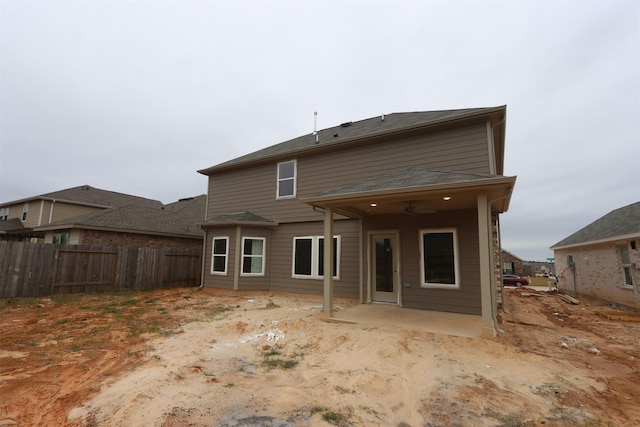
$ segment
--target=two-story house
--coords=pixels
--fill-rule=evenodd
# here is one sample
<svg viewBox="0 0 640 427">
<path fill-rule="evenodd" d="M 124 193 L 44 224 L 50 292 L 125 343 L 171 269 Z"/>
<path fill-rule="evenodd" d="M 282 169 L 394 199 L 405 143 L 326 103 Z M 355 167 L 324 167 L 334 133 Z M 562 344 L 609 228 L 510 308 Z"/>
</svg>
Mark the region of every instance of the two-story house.
<svg viewBox="0 0 640 427">
<path fill-rule="evenodd" d="M 483 336 L 494 336 L 496 329 L 496 287 L 500 282 L 499 214 L 507 211 L 516 177 L 503 177 L 506 106 L 499 107 L 391 114 L 343 124 L 308 134 L 199 171 L 208 177 L 208 200 L 206 220 L 202 225 L 205 232 L 204 286 L 241 290 L 250 289 L 323 294 L 323 311 L 330 316 L 333 309 L 333 295 L 357 298 L 363 303 L 378 302 L 428 310 L 481 315 Z"/>
<path fill-rule="evenodd" d="M 206 195 L 184 198 L 172 203 L 164 205 L 160 201 L 96 188 L 88 185 L 83 185 L 9 202 L 0 203 L 0 240 L 29 241 L 33 242 L 61 244 L 166 248 L 175 248 L 201 250 L 203 233 L 198 225 L 204 218 Z"/>
<path fill-rule="evenodd" d="M 48 225 L 66 219 L 90 213 L 128 205 L 142 206 L 152 208 L 159 208 L 163 204 L 159 201 L 100 189 L 87 185 L 74 187 L 17 200 L 0 203 L 0 238 L 7 240 L 22 240 L 43 241 L 44 231 L 37 231 L 36 228 Z"/>
</svg>

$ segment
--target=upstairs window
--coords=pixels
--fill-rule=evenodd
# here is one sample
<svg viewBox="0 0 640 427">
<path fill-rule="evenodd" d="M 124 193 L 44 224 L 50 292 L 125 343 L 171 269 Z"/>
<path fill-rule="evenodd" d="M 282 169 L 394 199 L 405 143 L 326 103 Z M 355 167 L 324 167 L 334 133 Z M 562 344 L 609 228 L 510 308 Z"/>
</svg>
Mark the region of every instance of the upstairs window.
<svg viewBox="0 0 640 427">
<path fill-rule="evenodd" d="M 263 276 L 264 272 L 265 258 L 264 254 L 265 242 L 265 238 L 257 237 L 242 237 L 242 246 L 243 250 L 242 255 L 242 267 L 241 276 Z"/>
<path fill-rule="evenodd" d="M 26 203 L 23 205 L 22 220 L 22 221 L 26 221 L 28 213 L 29 205 L 30 204 Z"/>
<path fill-rule="evenodd" d="M 456 289 L 460 287 L 460 280 L 459 276 L 457 238 L 455 229 L 434 229 L 430 230 L 420 230 L 420 237 L 421 286 L 427 288 L 447 288 Z"/>
<path fill-rule="evenodd" d="M 9 207 L 3 207 L 5 208 L 0 208 L 0 221 L 3 221 L 8 219 L 9 211 Z"/>
<path fill-rule="evenodd" d="M 278 164 L 277 193 L 277 199 L 294 198 L 296 195 L 296 176 L 297 162 L 294 160 L 290 161 L 284 162 Z"/>
<path fill-rule="evenodd" d="M 228 259 L 228 244 L 229 238 L 225 236 L 226 237 L 214 237 L 212 245 L 212 251 L 211 274 L 220 275 L 227 275 Z"/>
</svg>

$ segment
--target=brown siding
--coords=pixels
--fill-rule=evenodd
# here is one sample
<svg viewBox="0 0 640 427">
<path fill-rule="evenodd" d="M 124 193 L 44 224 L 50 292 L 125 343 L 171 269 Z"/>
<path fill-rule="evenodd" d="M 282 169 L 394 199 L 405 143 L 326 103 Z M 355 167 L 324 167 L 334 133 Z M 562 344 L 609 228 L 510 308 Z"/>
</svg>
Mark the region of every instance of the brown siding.
<svg viewBox="0 0 640 427">
<path fill-rule="evenodd" d="M 278 222 L 301 222 L 322 220 L 321 215 L 299 200 L 321 192 L 389 173 L 417 166 L 440 170 L 451 170 L 472 173 L 490 173 L 486 128 L 484 123 L 455 130 L 449 130 L 414 138 L 371 144 L 319 154 L 315 156 L 298 158 L 297 199 L 276 200 L 276 162 L 246 169 L 227 172 L 211 176 L 209 180 L 209 201 L 208 214 L 209 218 L 225 213 L 249 210 L 254 213 Z"/>
<path fill-rule="evenodd" d="M 50 223 L 49 218 L 51 214 L 51 209 L 53 209 L 53 214 L 50 222 L 55 222 L 104 209 L 100 208 L 78 205 L 62 202 L 57 202 L 53 203 L 48 200 L 32 200 L 28 202 L 29 206 L 26 221 L 23 222 L 24 227 L 29 228 L 47 225 Z M 8 219 L 15 218 L 22 218 L 22 211 L 24 203 L 11 205 Z"/>
<path fill-rule="evenodd" d="M 40 200 L 33 200 L 28 202 L 27 203 L 29 206 L 26 221 L 23 221 L 23 227 L 29 228 L 37 226 L 38 219 L 40 207 Z M 22 220 L 23 207 L 25 203 L 17 203 L 5 207 L 9 207 L 9 213 L 7 219 L 11 219 L 16 218 Z"/>
<path fill-rule="evenodd" d="M 71 218 L 89 213 L 104 210 L 101 208 L 77 205 L 61 202 L 53 203 L 52 210 L 53 208 L 52 222 L 57 222 L 69 218 Z M 42 221 L 44 226 L 49 223 L 49 213 L 48 211 L 46 217 L 43 215 Z M 51 205 L 49 201 L 48 203 Z"/>
<path fill-rule="evenodd" d="M 314 294 L 321 294 L 323 290 L 323 281 L 318 279 L 298 279 L 292 277 L 293 245 L 293 238 L 301 236 L 318 236 L 323 234 L 323 222 L 310 222 L 304 223 L 288 224 L 271 229 L 242 227 L 241 232 L 241 237 L 267 237 L 266 248 L 265 277 L 239 277 L 239 289 L 266 289 L 274 291 Z M 205 286 L 233 289 L 235 264 L 236 244 L 236 228 L 232 227 L 208 229 L 206 240 L 205 269 Z M 335 296 L 357 298 L 359 295 L 358 253 L 359 241 L 359 222 L 352 220 L 343 220 L 334 222 L 334 233 L 341 236 L 340 278 L 334 282 L 334 292 Z M 213 236 L 218 237 L 229 236 L 229 259 L 227 276 L 211 275 L 211 253 Z"/>
<path fill-rule="evenodd" d="M 204 286 L 227 289 L 233 289 L 234 285 L 235 256 L 236 246 L 236 227 L 229 227 L 225 228 L 208 229 L 205 236 L 205 248 L 206 248 L 204 261 Z M 229 237 L 227 275 L 215 275 L 211 273 L 212 249 L 213 237 Z"/>
<path fill-rule="evenodd" d="M 244 226 L 241 229 L 240 244 L 242 241 L 242 237 L 264 237 L 265 239 L 264 255 L 265 259 L 264 276 L 244 276 L 240 275 L 239 280 L 239 290 L 268 290 L 271 267 L 270 259 L 272 256 L 272 247 L 271 228 L 250 227 Z M 242 248 L 236 248 L 241 254 Z M 240 263 L 242 263 L 242 257 L 240 257 Z"/>
<path fill-rule="evenodd" d="M 277 228 L 273 231 L 271 266 L 271 284 L 270 289 L 274 291 L 292 292 L 312 294 L 323 294 L 323 279 L 300 279 L 292 277 L 293 249 L 293 237 L 312 236 L 323 236 L 323 222 L 310 222 L 305 223 L 288 224 Z M 341 235 L 339 279 L 334 280 L 334 295 L 341 297 L 358 298 L 360 278 L 358 272 L 359 248 L 359 222 L 354 220 L 340 220 L 334 222 L 334 235 Z"/>
<path fill-rule="evenodd" d="M 390 216 L 372 217 L 367 226 L 367 232 L 378 230 L 390 230 L 394 229 L 400 231 L 401 261 L 401 269 L 402 303 L 403 307 L 471 314 L 481 314 L 479 258 L 479 249 L 477 219 L 477 213 L 472 210 L 464 211 L 450 211 L 445 214 L 427 214 L 411 216 Z M 429 289 L 420 287 L 419 230 L 430 228 L 456 228 L 458 238 L 459 262 L 461 284 L 460 289 Z"/>
<path fill-rule="evenodd" d="M 236 268 L 242 267 L 236 265 L 236 254 L 243 249 L 236 246 L 237 231 L 236 227 L 208 229 L 206 237 L 206 245 L 204 279 L 204 285 L 218 288 L 233 289 Z M 271 228 L 241 226 L 240 231 L 240 242 L 243 237 L 265 237 L 265 267 L 264 276 L 239 276 L 239 290 L 269 290 L 270 278 L 272 250 Z M 214 237 L 229 237 L 229 245 L 227 274 L 223 276 L 211 274 L 212 241 Z M 241 256 L 239 261 L 242 262 Z"/>
</svg>

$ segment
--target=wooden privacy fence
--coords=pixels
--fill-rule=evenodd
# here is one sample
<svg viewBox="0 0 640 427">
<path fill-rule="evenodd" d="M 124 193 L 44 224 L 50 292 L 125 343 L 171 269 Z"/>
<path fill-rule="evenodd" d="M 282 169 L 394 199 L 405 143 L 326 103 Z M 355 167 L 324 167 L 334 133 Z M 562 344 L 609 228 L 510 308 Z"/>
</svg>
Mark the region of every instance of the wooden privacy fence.
<svg viewBox="0 0 640 427">
<path fill-rule="evenodd" d="M 171 249 L 83 246 L 66 246 L 20 242 L 0 241 L 0 298 L 7 298 L 25 296 L 43 296 L 58 293 L 83 292 L 94 292 L 108 290 L 150 289 L 163 287 L 196 286 L 200 285 L 201 257 L 200 251 Z"/>
</svg>

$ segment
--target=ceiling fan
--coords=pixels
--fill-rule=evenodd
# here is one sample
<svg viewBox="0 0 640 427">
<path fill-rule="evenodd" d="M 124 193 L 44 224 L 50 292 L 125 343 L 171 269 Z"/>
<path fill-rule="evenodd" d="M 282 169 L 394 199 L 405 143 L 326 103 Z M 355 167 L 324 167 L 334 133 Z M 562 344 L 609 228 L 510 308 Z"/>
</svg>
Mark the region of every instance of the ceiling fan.
<svg viewBox="0 0 640 427">
<path fill-rule="evenodd" d="M 418 214 L 429 214 L 436 213 L 436 211 L 434 210 L 417 210 L 414 205 L 413 203 L 415 202 L 412 201 L 408 201 L 406 206 L 404 210 L 407 215 L 412 216 Z"/>
</svg>

